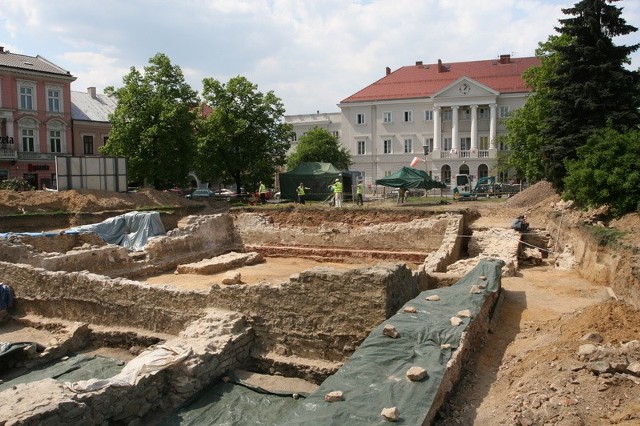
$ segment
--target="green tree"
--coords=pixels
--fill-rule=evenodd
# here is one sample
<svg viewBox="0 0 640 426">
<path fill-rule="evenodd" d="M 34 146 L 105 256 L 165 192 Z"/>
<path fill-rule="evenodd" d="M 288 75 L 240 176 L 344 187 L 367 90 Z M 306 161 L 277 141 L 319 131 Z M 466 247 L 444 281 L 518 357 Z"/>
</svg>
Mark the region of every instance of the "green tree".
<svg viewBox="0 0 640 426">
<path fill-rule="evenodd" d="M 124 86 L 117 89 L 108 86 L 104 92 L 117 98 L 117 106 L 110 118 L 112 126 L 107 143 L 100 151 L 105 155 L 124 156 L 128 157 L 128 172 L 131 180 L 143 182 L 145 186 L 153 186 L 161 189 L 184 183 L 192 166 L 195 143 L 194 127 L 198 102 L 197 94 L 185 81 L 181 69 L 177 66 L 173 66 L 166 55 L 159 53 L 149 60 L 143 74 L 134 67 L 123 79 Z"/>
<path fill-rule="evenodd" d="M 334 136 L 325 129 L 314 127 L 301 136 L 294 152 L 287 158 L 287 167 L 289 171 L 293 169 L 303 162 L 321 162 L 330 163 L 339 169 L 346 170 L 352 163 L 351 156 L 348 150 L 340 145 L 338 138 Z"/>
<path fill-rule="evenodd" d="M 549 89 L 546 83 L 554 74 L 558 59 L 557 47 L 569 45 L 570 39 L 566 34 L 561 36 L 550 36 L 545 43 L 540 43 L 535 53 L 541 62 L 540 66 L 531 68 L 523 74 L 523 78 L 532 91 L 523 107 L 516 110 L 510 116 L 505 119 L 505 125 L 508 131 L 505 141 L 509 149 L 508 153 L 503 164 L 499 163 L 498 168 L 503 171 L 514 168 L 520 176 L 531 182 L 539 181 L 545 177 L 546 163 L 543 153 L 543 149 L 546 143 L 544 133 L 547 124 L 545 118 L 549 109 Z"/>
<path fill-rule="evenodd" d="M 197 174 L 206 181 L 221 177 L 223 181 L 233 181 L 238 191 L 244 186 L 255 189 L 259 180 L 271 185 L 276 171 L 284 164 L 292 127 L 283 121 L 285 110 L 280 99 L 271 91 L 265 94 L 258 91 L 256 86 L 244 77 L 236 76 L 224 84 L 212 78 L 203 79 L 203 99 L 213 109 L 212 113 L 201 121 L 199 128 Z"/>
<path fill-rule="evenodd" d="M 640 171 L 638 167 L 638 160 L 640 156 L 640 132 L 636 129 L 622 133 L 612 128 L 606 128 L 594 132 L 586 144 L 577 149 L 577 159 L 567 162 L 567 168 L 568 174 L 565 180 L 565 190 L 562 197 L 574 200 L 581 205 L 587 207 L 594 207 L 609 204 L 614 215 L 619 216 L 634 210 L 640 212 Z"/>
<path fill-rule="evenodd" d="M 630 34 L 637 30 L 621 17 L 622 9 L 612 5 L 619 0 L 582 0 L 570 8 L 562 9 L 563 13 L 573 17 L 560 20 L 562 26 L 556 29 L 559 33 L 570 37 L 571 43 L 565 46 L 557 46 L 558 58 L 553 76 L 548 79 L 549 95 L 549 106 L 544 117 L 544 132 L 547 142 L 544 151 L 548 164 L 547 177 L 556 187 L 561 188 L 566 174 L 565 161 L 575 159 L 577 149 L 585 143 L 593 132 L 606 126 L 609 121 L 616 130 L 636 127 L 640 122 L 640 89 L 638 72 L 625 69 L 624 64 L 629 63 L 629 55 L 638 49 L 640 44 L 615 46 L 612 37 Z"/>
</svg>

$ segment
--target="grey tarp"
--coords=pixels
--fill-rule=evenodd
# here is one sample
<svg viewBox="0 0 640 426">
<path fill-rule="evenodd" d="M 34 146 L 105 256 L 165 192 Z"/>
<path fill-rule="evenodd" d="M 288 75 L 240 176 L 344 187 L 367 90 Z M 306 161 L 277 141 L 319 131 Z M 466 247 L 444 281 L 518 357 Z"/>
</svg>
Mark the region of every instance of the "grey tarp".
<svg viewBox="0 0 640 426">
<path fill-rule="evenodd" d="M 122 246 L 130 250 L 139 251 L 143 249 L 149 238 L 165 234 L 165 229 L 158 212 L 140 212 L 134 211 L 108 219 L 99 223 L 79 226 L 71 229 L 65 232 L 93 232 L 100 236 L 104 241 L 108 243 Z"/>
<path fill-rule="evenodd" d="M 227 382 L 220 381 L 200 392 L 176 411 L 171 416 L 161 423 L 162 426 L 174 426 L 243 425 L 277 425 L 290 414 L 300 401 L 293 398 L 291 393 L 276 393 L 264 391 L 263 389 L 254 387 L 244 382 L 230 373 L 231 380 Z"/>
<path fill-rule="evenodd" d="M 122 362 L 116 359 L 98 356 L 76 355 L 62 361 L 56 361 L 9 380 L 0 383 L 0 392 L 10 388 L 15 385 L 23 383 L 28 383 L 50 378 L 56 379 L 61 382 L 70 381 L 87 380 L 91 378 L 107 378 L 119 373 L 122 369 Z"/>
<path fill-rule="evenodd" d="M 292 425 L 386 425 L 390 424 L 380 414 L 384 408 L 398 407 L 402 424 L 415 425 L 422 424 L 438 390 L 448 362 L 460 343 L 461 337 L 468 326 L 470 319 L 464 317 L 461 326 L 452 326 L 449 319 L 462 310 L 469 309 L 475 318 L 488 294 L 499 290 L 501 269 L 504 264 L 502 260 L 483 260 L 473 270 L 451 287 L 426 291 L 404 305 L 416 307 L 417 313 L 407 314 L 402 310 L 375 328 L 356 351 L 337 373 L 330 377 L 312 394 L 299 404 L 291 415 L 279 424 Z M 411 382 L 406 377 L 407 370 L 413 366 L 423 367 L 428 371 L 429 377 L 419 382 Z M 393 324 L 400 333 L 400 338 L 392 339 L 384 335 L 382 331 L 385 324 Z M 338 390 L 343 392 L 344 400 L 339 402 L 325 402 L 324 397 L 327 393 Z M 486 287 L 477 294 L 470 293 L 471 285 L 486 281 Z M 441 300 L 437 302 L 426 301 L 425 297 L 434 294 L 440 295 Z M 451 344 L 450 349 L 441 349 L 442 344 Z M 487 276 L 487 280 L 479 280 L 481 275 Z"/>
</svg>

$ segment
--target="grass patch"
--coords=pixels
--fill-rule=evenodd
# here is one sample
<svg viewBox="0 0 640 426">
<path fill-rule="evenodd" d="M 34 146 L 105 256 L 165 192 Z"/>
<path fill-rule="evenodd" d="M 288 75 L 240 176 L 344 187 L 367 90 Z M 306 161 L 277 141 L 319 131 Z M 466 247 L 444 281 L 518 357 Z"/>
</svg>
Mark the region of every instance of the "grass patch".
<svg viewBox="0 0 640 426">
<path fill-rule="evenodd" d="M 615 244 L 619 244 L 620 238 L 626 234 L 626 232 L 614 228 L 610 228 L 598 226 L 588 225 L 584 225 L 584 228 L 594 237 L 596 241 L 599 246 L 610 246 Z"/>
</svg>

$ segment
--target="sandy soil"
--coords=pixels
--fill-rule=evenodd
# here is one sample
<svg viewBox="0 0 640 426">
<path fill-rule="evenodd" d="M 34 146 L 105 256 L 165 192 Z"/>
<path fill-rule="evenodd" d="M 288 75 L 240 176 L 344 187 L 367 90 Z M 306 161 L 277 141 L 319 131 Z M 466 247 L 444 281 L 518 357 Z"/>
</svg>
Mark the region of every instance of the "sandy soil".
<svg viewBox="0 0 640 426">
<path fill-rule="evenodd" d="M 316 267 L 329 267 L 339 269 L 352 269 L 361 266 L 357 264 L 349 264 L 326 262 L 317 262 L 313 260 L 300 258 L 267 258 L 264 263 L 233 269 L 232 273 L 240 273 L 241 277 L 242 283 L 247 285 L 258 284 L 262 282 L 276 283 L 288 281 L 289 277 L 293 274 Z M 162 274 L 139 280 L 149 285 L 170 285 L 182 289 L 200 289 L 209 290 L 213 284 L 222 285 L 222 279 L 230 272 L 227 271 L 219 273 L 206 275 L 188 274 Z"/>
</svg>

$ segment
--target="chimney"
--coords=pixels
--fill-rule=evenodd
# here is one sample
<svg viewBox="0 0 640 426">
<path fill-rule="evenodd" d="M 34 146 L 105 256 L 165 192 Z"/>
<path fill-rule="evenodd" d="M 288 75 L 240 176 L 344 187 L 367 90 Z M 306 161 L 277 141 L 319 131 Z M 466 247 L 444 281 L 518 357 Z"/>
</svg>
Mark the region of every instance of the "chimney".
<svg viewBox="0 0 640 426">
<path fill-rule="evenodd" d="M 499 63 L 502 64 L 506 64 L 510 63 L 510 54 L 504 54 L 499 56 Z"/>
<path fill-rule="evenodd" d="M 438 67 L 437 72 L 440 73 L 445 71 L 444 67 L 442 63 L 441 59 L 438 59 Z"/>
<path fill-rule="evenodd" d="M 423 66 L 423 62 L 421 61 L 416 61 L 415 64 L 417 67 L 422 68 Z"/>
<path fill-rule="evenodd" d="M 391 71 L 390 67 L 386 67 L 386 75 L 390 75 Z"/>
<path fill-rule="evenodd" d="M 96 87 L 88 87 L 87 89 L 87 93 L 93 98 L 95 99 L 96 97 Z"/>
<path fill-rule="evenodd" d="M 0 53 L 4 53 L 4 47 L 2 46 L 0 46 Z"/>
</svg>

